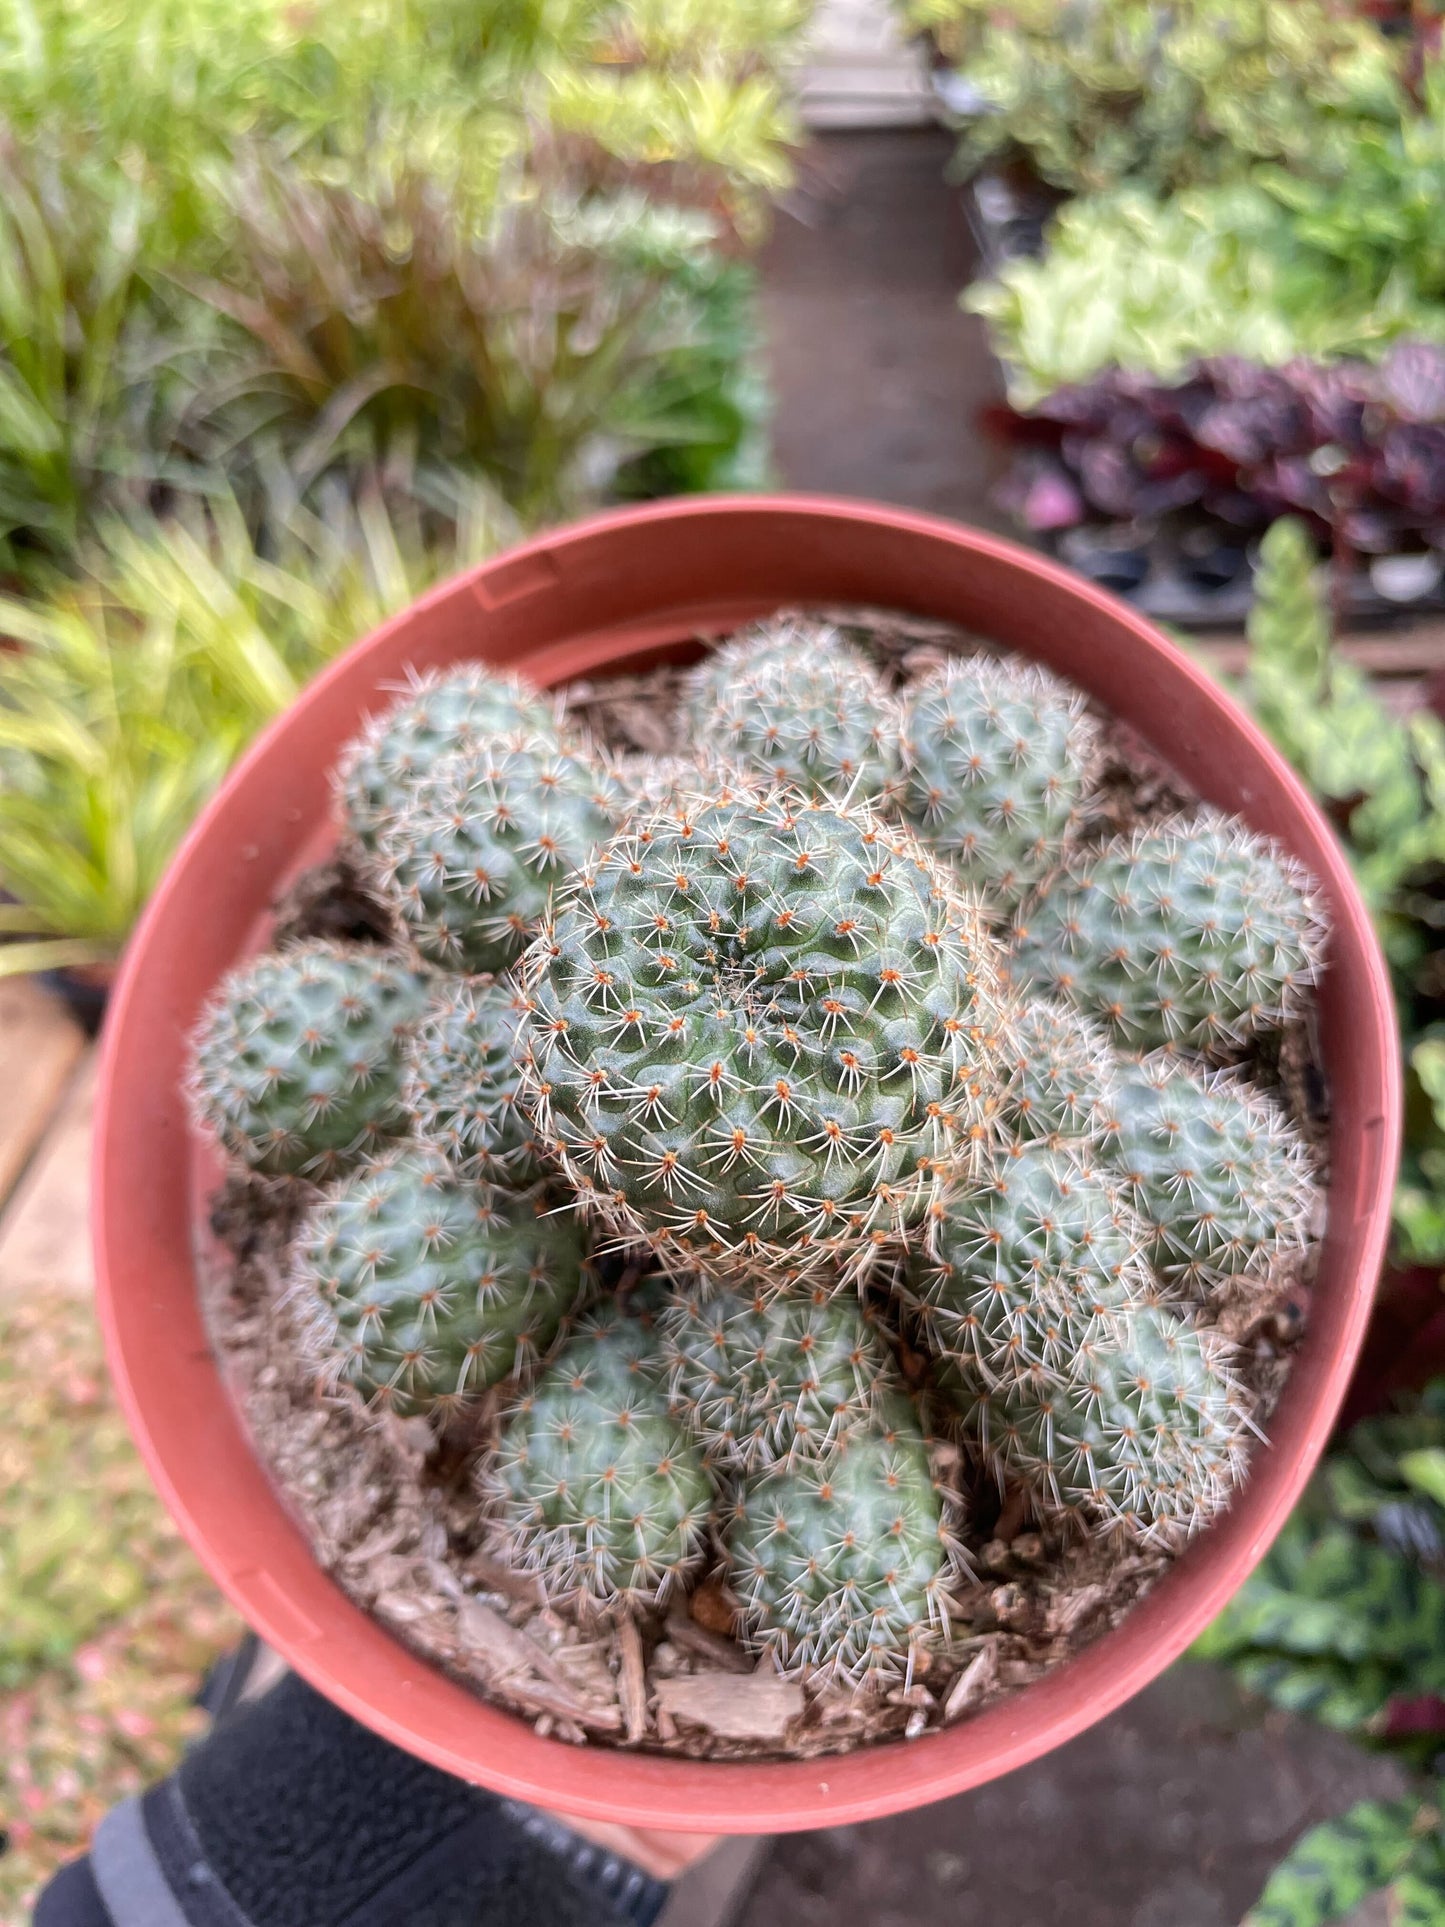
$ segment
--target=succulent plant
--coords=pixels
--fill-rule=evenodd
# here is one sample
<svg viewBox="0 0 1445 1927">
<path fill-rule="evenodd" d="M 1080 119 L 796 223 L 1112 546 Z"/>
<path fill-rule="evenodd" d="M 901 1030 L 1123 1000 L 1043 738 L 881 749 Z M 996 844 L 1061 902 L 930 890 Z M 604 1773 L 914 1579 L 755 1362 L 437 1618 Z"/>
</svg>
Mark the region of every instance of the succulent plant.
<svg viewBox="0 0 1445 1927">
<path fill-rule="evenodd" d="M 1170 1053 L 1122 1068 L 1110 1160 L 1124 1178 L 1126 1195 L 1147 1227 L 1153 1268 L 1169 1286 L 1193 1298 L 1204 1297 L 1236 1282 L 1260 1278 L 1280 1251 L 1305 1244 L 1317 1195 L 1303 1141 L 1276 1104 L 1269 1097 L 1224 1074 L 1198 1072 Z"/>
<path fill-rule="evenodd" d="M 895 1399 L 873 1425 L 851 1432 L 843 1448 L 820 1461 L 806 1458 L 742 1478 L 724 1518 L 728 1571 L 751 1636 L 788 1672 L 808 1668 L 849 1681 L 907 1671 L 946 1623 L 946 1592 L 955 1564 L 954 1547 L 920 1427 L 907 1401 Z"/>
<path fill-rule="evenodd" d="M 517 1036 L 526 1016 L 526 1000 L 510 978 L 443 979 L 404 1050 L 401 1100 L 417 1139 L 441 1150 L 460 1174 L 517 1189 L 538 1182 L 550 1168 L 545 1151 L 519 1101 L 520 1072 L 516 1059 Z"/>
<path fill-rule="evenodd" d="M 928 1259 L 914 1258 L 905 1289 L 914 1302 L 942 1391 L 975 1443 L 1001 1474 L 1022 1481 L 1046 1510 L 1070 1512 L 1147 1537 L 1163 1528 L 1188 1531 L 1208 1518 L 1240 1475 L 1245 1424 L 1239 1389 L 1228 1365 L 1228 1346 L 1214 1333 L 1195 1329 L 1163 1307 L 1147 1259 L 1149 1233 L 1129 1208 L 1116 1175 L 1080 1164 L 1070 1153 L 1033 1143 L 1002 1157 L 991 1184 L 953 1191 L 934 1208 Z"/>
<path fill-rule="evenodd" d="M 1176 1542 L 1201 1526 L 1224 1504 L 1244 1471 L 1244 1449 L 1250 1428 L 1247 1402 L 1231 1365 L 1231 1348 L 1217 1332 L 1188 1324 L 1167 1307 L 1146 1304 L 1131 1312 L 1125 1337 L 1107 1334 L 1079 1343 L 1067 1360 L 1029 1365 L 1014 1376 L 992 1381 L 946 1360 L 938 1377 L 972 1439 L 1000 1476 L 1022 1482 L 1044 1514 L 1062 1514 L 1089 1532 L 1113 1528 L 1145 1541 Z"/>
<path fill-rule="evenodd" d="M 1153 1297 L 1144 1229 L 1127 1209 L 1117 1180 L 1081 1164 L 1067 1152 L 1034 1143 L 1003 1157 L 989 1180 L 949 1191 L 934 1204 L 926 1249 L 912 1253 L 904 1286 L 935 1357 L 951 1359 L 989 1383 L 1009 1380 L 1035 1367 L 1065 1373 L 1078 1353 L 1097 1343 L 1122 1339 L 1131 1309 Z"/>
<path fill-rule="evenodd" d="M 994 1102 L 1003 1011 L 992 940 L 920 847 L 863 812 L 774 792 L 767 798 L 659 812 L 612 841 L 571 893 L 527 961 L 526 987 L 534 1006 L 525 1075 L 529 1098 L 580 1199 L 623 1239 L 645 1240 L 680 1270 L 769 1272 L 831 1258 L 846 1271 L 860 1271 L 899 1228 L 920 1216 L 940 1168 L 967 1155 Z"/>
<path fill-rule="evenodd" d="M 188 1093 L 193 1113 L 230 1155 L 259 1172 L 326 1178 L 407 1129 L 399 1097 L 399 1054 L 406 1032 L 422 1013 L 428 992 L 427 982 L 402 959 L 380 950 L 315 941 L 257 958 L 228 976 L 203 1015 L 192 1038 Z"/>
<path fill-rule="evenodd" d="M 429 776 L 438 761 L 459 748 L 480 746 L 521 732 L 531 737 L 557 740 L 556 703 L 532 690 L 515 677 L 494 672 L 480 664 L 470 663 L 449 671 L 409 672 L 407 683 L 387 709 L 372 717 L 343 753 L 336 774 L 336 788 L 345 822 L 364 847 L 371 851 L 404 796 Z"/>
<path fill-rule="evenodd" d="M 913 687 L 904 698 L 901 723 L 902 765 L 897 804 L 921 837 L 949 859 L 968 885 L 980 891 L 989 905 L 1007 913 L 1059 862 L 1093 775 L 1098 731 L 1079 691 L 1031 663 L 980 656 L 951 662 Z"/>
<path fill-rule="evenodd" d="M 679 1289 L 660 1322 L 673 1406 L 686 1414 L 714 1463 L 750 1469 L 803 1456 L 824 1457 L 870 1421 L 894 1379 L 886 1345 L 853 1296 L 837 1294 L 822 1281 L 780 1290 L 757 1289 L 753 1294 L 696 1283 Z"/>
<path fill-rule="evenodd" d="M 628 818 L 685 808 L 701 798 L 714 803 L 759 797 L 776 786 L 765 772 L 712 756 L 700 749 L 695 753 L 655 757 L 638 754 L 618 756 L 610 762 L 608 772 L 612 785 L 610 806 L 619 828 L 626 827 Z"/>
<path fill-rule="evenodd" d="M 581 1317 L 531 1389 L 509 1412 L 485 1484 L 490 1510 L 511 1562 L 537 1575 L 550 1596 L 604 1607 L 619 1602 L 653 1604 L 666 1598 L 698 1565 L 713 1503 L 712 1483 L 700 1447 L 668 1405 L 662 1359 L 648 1321 L 627 1316 L 611 1303 Z"/>
<path fill-rule="evenodd" d="M 1040 997 L 1026 1003 L 1013 1019 L 1009 1032 L 1012 1069 L 1008 1090 L 1013 1128 L 1020 1140 L 1036 1140 L 1052 1145 L 1077 1144 L 1086 1148 L 1112 1127 L 1117 1108 L 1117 1080 L 1120 1061 L 1103 1029 L 1068 1005 Z"/>
<path fill-rule="evenodd" d="M 550 907 L 555 890 L 571 878 L 613 826 L 604 809 L 606 781 L 595 766 L 540 733 L 521 733 L 454 752 L 434 763 L 428 775 L 402 795 L 377 834 L 376 869 L 380 888 L 422 956 L 446 969 L 474 973 L 503 971 L 518 959 Z"/>
<path fill-rule="evenodd" d="M 585 1289 L 584 1246 L 574 1217 L 547 1212 L 533 1200 L 458 1179 L 440 1154 L 410 1144 L 349 1174 L 312 1207 L 299 1234 L 293 1272 L 296 1301 L 307 1324 L 311 1351 L 323 1380 L 351 1386 L 370 1401 L 401 1416 L 446 1413 L 535 1359 L 548 1346 Z"/>
<path fill-rule="evenodd" d="M 1314 885 L 1302 866 L 1273 842 L 1212 811 L 1138 830 L 1073 863 L 1016 922 L 1015 977 L 1025 991 L 1067 997 L 1086 1012 L 1107 1021 L 1119 1041 L 1141 1052 L 1168 1044 L 1207 1049 L 1238 1044 L 1294 1015 L 1320 967 L 1323 931 Z"/>
<path fill-rule="evenodd" d="M 713 652 L 691 676 L 685 698 L 692 742 L 707 753 L 760 770 L 808 796 L 866 800 L 888 789 L 896 772 L 896 707 L 873 663 L 828 624 L 789 617 L 762 624 Z"/>
<path fill-rule="evenodd" d="M 1098 731 L 1081 694 L 1033 665 L 983 655 L 950 663 L 895 702 L 878 667 L 827 623 L 786 616 L 737 637 L 689 677 L 684 756 L 608 759 L 566 733 L 553 704 L 478 666 L 418 678 L 345 752 L 337 790 L 398 949 L 308 945 L 261 960 L 227 982 L 196 1036 L 191 1101 L 229 1151 L 255 1169 L 323 1180 L 290 1251 L 291 1291 L 318 1379 L 397 1416 L 443 1419 L 498 1385 L 508 1400 L 478 1475 L 489 1544 L 585 1624 L 663 1602 L 701 1570 L 711 1529 L 748 1637 L 781 1667 L 850 1682 L 906 1676 L 946 1625 L 959 1519 L 914 1402 L 1049 1528 L 1173 1548 L 1220 1509 L 1245 1471 L 1252 1407 L 1232 1347 L 1208 1320 L 1310 1236 L 1314 1199 L 1308 1150 L 1267 1095 L 1206 1063 L 1296 1016 L 1320 968 L 1323 930 L 1310 877 L 1278 845 L 1207 809 L 1095 845 L 1083 828 L 1098 767 Z M 584 1218 L 646 1267 L 595 1305 Z"/>
</svg>

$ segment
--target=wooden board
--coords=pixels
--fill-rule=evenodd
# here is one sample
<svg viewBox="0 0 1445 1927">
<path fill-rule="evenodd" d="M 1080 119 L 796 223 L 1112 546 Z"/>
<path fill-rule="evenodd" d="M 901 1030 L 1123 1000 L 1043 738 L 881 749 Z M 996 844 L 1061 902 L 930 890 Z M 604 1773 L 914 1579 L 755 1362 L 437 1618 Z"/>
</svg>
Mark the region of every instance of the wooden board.
<svg viewBox="0 0 1445 1927">
<path fill-rule="evenodd" d="M 62 1004 L 32 979 L 0 977 L 0 1208 L 14 1189 L 49 1124 L 85 1045 L 84 1036 Z"/>
<path fill-rule="evenodd" d="M 0 1293 L 10 1296 L 44 1289 L 88 1294 L 93 1280 L 89 1232 L 89 1171 L 95 1060 L 92 1051 L 79 1066 L 24 1178 L 0 1219 Z"/>
</svg>

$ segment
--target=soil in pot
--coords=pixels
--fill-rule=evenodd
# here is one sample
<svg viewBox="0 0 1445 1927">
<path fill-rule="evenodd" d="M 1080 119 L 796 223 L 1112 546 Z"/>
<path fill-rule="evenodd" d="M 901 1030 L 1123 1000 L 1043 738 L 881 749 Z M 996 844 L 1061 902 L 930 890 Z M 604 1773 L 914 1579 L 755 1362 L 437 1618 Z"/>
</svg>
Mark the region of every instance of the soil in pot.
<svg viewBox="0 0 1445 1927">
<path fill-rule="evenodd" d="M 1179 1543 L 1087 1537 L 1034 1508 L 1023 1486 L 999 1480 L 952 1437 L 932 1441 L 934 1473 L 966 1501 L 970 1570 L 951 1585 L 952 1639 L 915 1655 L 905 1675 L 855 1688 L 816 1676 L 787 1678 L 741 1639 L 735 1601 L 715 1559 L 664 1607 L 607 1619 L 547 1603 L 536 1580 L 501 1560 L 478 1511 L 474 1460 L 493 1443 L 505 1392 L 500 1389 L 438 1435 L 425 1420 L 372 1413 L 351 1393 L 317 1391 L 287 1273 L 296 1225 L 315 1193 L 296 1178 L 231 1177 L 216 1197 L 213 1224 L 226 1254 L 206 1283 L 209 1326 L 259 1452 L 323 1563 L 348 1593 L 423 1656 L 556 1737 L 576 1743 L 624 1745 L 711 1758 L 810 1757 L 886 1738 L 913 1737 L 977 1711 L 1056 1666 L 1120 1620 L 1167 1568 Z M 1203 1315 L 1235 1343 L 1252 1421 L 1262 1434 L 1308 1314 L 1312 1254 L 1305 1248 L 1285 1251 L 1245 1297 L 1220 1299 Z M 678 670 L 569 687 L 564 705 L 608 751 L 661 758 L 686 750 Z M 1195 800 L 1131 732 L 1101 717 L 1102 763 L 1085 838 L 1097 843 L 1173 816 Z M 1315 1177 L 1324 1180 L 1328 1108 L 1307 1009 L 1252 1048 L 1217 1053 L 1273 1092 L 1305 1143 Z M 303 878 L 278 909 L 279 936 L 385 943 L 392 923 L 345 851 Z M 898 690 L 980 646 L 953 629 L 870 610 L 819 611 L 864 645 Z M 931 1365 L 905 1325 L 892 1338 L 899 1369 L 910 1390 L 927 1391 Z M 617 1256 L 605 1262 L 604 1283 L 626 1294 L 640 1286 L 639 1266 Z M 887 1323 L 887 1293 L 870 1286 L 874 1310 Z"/>
</svg>

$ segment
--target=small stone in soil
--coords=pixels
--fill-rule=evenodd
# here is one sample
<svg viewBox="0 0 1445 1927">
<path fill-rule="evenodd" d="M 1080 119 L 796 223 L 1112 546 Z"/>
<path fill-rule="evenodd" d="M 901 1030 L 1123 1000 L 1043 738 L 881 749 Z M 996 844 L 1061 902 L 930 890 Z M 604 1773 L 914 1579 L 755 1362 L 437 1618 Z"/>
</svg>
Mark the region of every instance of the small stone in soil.
<svg viewBox="0 0 1445 1927">
<path fill-rule="evenodd" d="M 724 1586 L 718 1580 L 708 1579 L 698 1586 L 689 1599 L 689 1609 L 692 1619 L 705 1630 L 720 1637 L 731 1638 L 735 1635 L 737 1624 L 736 1607 Z"/>
</svg>

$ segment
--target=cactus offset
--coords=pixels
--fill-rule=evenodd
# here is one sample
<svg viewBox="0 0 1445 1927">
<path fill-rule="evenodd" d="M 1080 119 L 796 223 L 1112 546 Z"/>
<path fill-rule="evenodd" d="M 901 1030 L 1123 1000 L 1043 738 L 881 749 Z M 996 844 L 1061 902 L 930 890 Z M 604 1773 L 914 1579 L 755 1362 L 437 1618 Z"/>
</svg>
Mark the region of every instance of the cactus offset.
<svg viewBox="0 0 1445 1927">
<path fill-rule="evenodd" d="M 1120 1341 L 1132 1309 L 1153 1296 L 1144 1229 L 1123 1203 L 1119 1183 L 1081 1165 L 1069 1154 L 1032 1144 L 1002 1158 L 990 1181 L 948 1192 L 934 1207 L 928 1250 L 912 1257 L 905 1286 L 935 1357 L 952 1359 L 987 1382 L 1006 1382 L 1036 1368 L 1067 1374 L 1075 1358 L 1097 1344 Z"/>
<path fill-rule="evenodd" d="M 374 851 L 379 834 L 403 797 L 428 776 L 439 759 L 462 747 L 484 745 L 496 738 L 521 733 L 559 742 L 555 702 L 531 690 L 518 679 L 493 672 L 479 664 L 467 664 L 457 669 L 409 675 L 407 684 L 390 707 L 371 718 L 343 754 L 336 773 L 337 794 L 345 822 L 365 849 Z"/>
<path fill-rule="evenodd" d="M 574 875 L 613 826 L 604 809 L 607 782 L 595 766 L 538 734 L 519 734 L 440 759 L 388 814 L 376 837 L 378 886 L 422 956 L 446 969 L 476 973 L 502 971 L 517 960 L 548 912 L 555 892 Z"/>
<path fill-rule="evenodd" d="M 750 1295 L 696 1284 L 681 1288 L 660 1322 L 674 1408 L 686 1413 L 714 1462 L 750 1469 L 803 1456 L 823 1457 L 869 1421 L 894 1379 L 882 1337 L 851 1295 L 838 1296 L 821 1282 Z"/>
<path fill-rule="evenodd" d="M 1043 1513 L 1061 1513 L 1087 1531 L 1117 1528 L 1138 1539 L 1174 1543 L 1201 1527 L 1221 1508 L 1242 1476 L 1250 1426 L 1247 1401 L 1231 1365 L 1232 1349 L 1217 1333 L 1182 1322 L 1167 1307 L 1144 1305 L 1132 1312 L 1123 1341 L 1105 1336 L 1081 1344 L 1063 1368 L 1039 1364 L 995 1382 L 947 1363 L 939 1375 L 970 1436 L 999 1474 L 1024 1483 Z"/>
<path fill-rule="evenodd" d="M 866 800 L 887 791 L 896 773 L 896 708 L 877 670 L 864 654 L 823 623 L 787 618 L 758 627 L 718 649 L 693 673 L 685 697 L 692 741 L 705 752 L 759 770 L 809 796 Z"/>
<path fill-rule="evenodd" d="M 947 857 L 990 906 L 1007 912 L 1058 863 L 1078 816 L 1096 761 L 1097 728 L 1077 690 L 1032 664 L 980 656 L 951 663 L 910 690 L 903 702 L 899 807 L 921 837 Z"/>
<path fill-rule="evenodd" d="M 1295 1014 L 1320 967 L 1323 932 L 1313 884 L 1303 868 L 1277 845 L 1217 813 L 1205 812 L 1125 837 L 1071 866 L 1017 921 L 1015 978 L 1027 991 L 1067 997 L 1086 1012 L 1108 1022 L 1119 1041 L 1138 1051 L 1170 1044 L 1205 1049 L 1236 1045 Z"/>
<path fill-rule="evenodd" d="M 1125 1181 L 1126 1194 L 1149 1230 L 1152 1263 L 1161 1278 L 1175 1290 L 1196 1299 L 1241 1282 L 1263 1278 L 1277 1254 L 1305 1244 L 1316 1196 L 1303 1142 L 1272 1100 L 1227 1076 L 1198 1073 L 1170 1054 L 1122 1069 L 1117 1097 L 1117 1122 L 1108 1156 Z"/>
<path fill-rule="evenodd" d="M 801 802 L 783 791 L 763 799 L 661 812 L 611 842 L 527 959 L 531 1052 L 525 1070 L 528 1092 L 579 1196 L 624 1238 L 645 1239 L 682 1270 L 777 1270 L 830 1257 L 856 1271 L 924 1208 L 939 1165 L 962 1155 L 991 1112 L 1003 1015 L 992 943 L 975 914 L 951 895 L 944 875 L 905 834 L 882 829 L 866 812 Z"/>
<path fill-rule="evenodd" d="M 910 1672 L 917 1655 L 934 1641 L 947 1622 L 946 1590 L 957 1560 L 941 1496 L 934 1481 L 923 1436 L 908 1402 L 894 1399 L 873 1426 L 853 1431 L 843 1448 L 821 1461 L 806 1458 L 743 1478 L 724 1520 L 730 1582 L 741 1601 L 750 1636 L 787 1672 L 810 1668 L 848 1681 Z"/>
<path fill-rule="evenodd" d="M 312 1353 L 325 1380 L 351 1386 L 368 1400 L 401 1416 L 447 1413 L 538 1357 L 584 1290 L 583 1245 L 575 1219 L 545 1213 L 532 1201 L 459 1179 L 439 1154 L 409 1145 L 353 1172 L 312 1208 L 300 1232 L 294 1269 L 295 1298 L 309 1327 Z"/>
<path fill-rule="evenodd" d="M 1103 1029 L 1067 1005 L 1040 998 L 1026 1003 L 1009 1027 L 1012 1070 L 1008 1091 L 1013 1126 L 1019 1138 L 1055 1145 L 1077 1144 L 1086 1149 L 1111 1128 L 1116 1109 L 1119 1060 Z"/>
<path fill-rule="evenodd" d="M 256 959 L 227 978 L 205 1012 L 192 1039 L 188 1094 L 194 1114 L 231 1155 L 257 1171 L 326 1178 L 407 1129 L 399 1095 L 399 1055 L 407 1029 L 420 1017 L 428 993 L 425 980 L 390 953 L 317 941 Z"/>
<path fill-rule="evenodd" d="M 460 1174 L 511 1187 L 525 1187 L 542 1179 L 550 1168 L 545 1152 L 519 1102 L 520 1072 L 516 1059 L 517 1036 L 525 1018 L 526 1002 L 513 982 L 505 979 L 455 979 L 442 984 L 408 1042 L 403 1059 L 402 1101 L 417 1139 L 441 1150 Z"/>
<path fill-rule="evenodd" d="M 511 1563 L 537 1575 L 550 1597 L 606 1607 L 620 1602 L 651 1606 L 668 1597 L 698 1565 L 714 1495 L 701 1449 L 668 1406 L 662 1359 L 647 1321 L 626 1316 L 610 1304 L 582 1317 L 530 1390 L 507 1415 L 494 1463 L 483 1476 L 489 1507 Z"/>
</svg>

